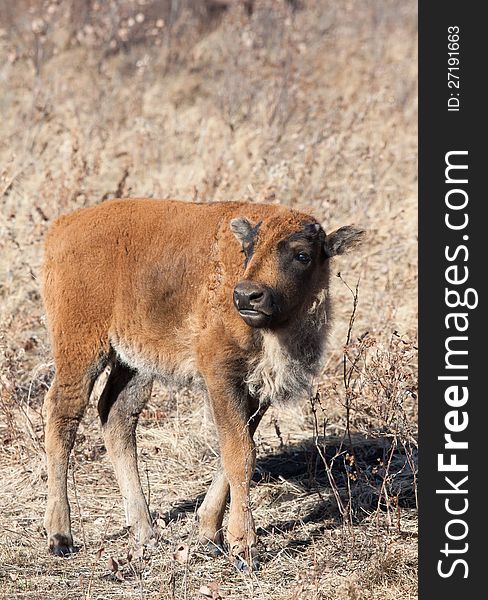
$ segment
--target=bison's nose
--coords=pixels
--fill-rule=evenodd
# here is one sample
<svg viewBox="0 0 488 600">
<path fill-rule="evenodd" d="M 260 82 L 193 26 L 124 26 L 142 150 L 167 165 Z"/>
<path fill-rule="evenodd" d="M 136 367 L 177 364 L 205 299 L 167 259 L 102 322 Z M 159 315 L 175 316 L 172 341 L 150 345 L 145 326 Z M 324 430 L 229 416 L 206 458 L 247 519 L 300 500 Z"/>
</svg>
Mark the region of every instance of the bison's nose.
<svg viewBox="0 0 488 600">
<path fill-rule="evenodd" d="M 258 311 L 267 314 L 270 310 L 270 292 L 264 286 L 246 281 L 242 281 L 235 286 L 234 291 L 234 304 L 239 311 Z"/>
</svg>

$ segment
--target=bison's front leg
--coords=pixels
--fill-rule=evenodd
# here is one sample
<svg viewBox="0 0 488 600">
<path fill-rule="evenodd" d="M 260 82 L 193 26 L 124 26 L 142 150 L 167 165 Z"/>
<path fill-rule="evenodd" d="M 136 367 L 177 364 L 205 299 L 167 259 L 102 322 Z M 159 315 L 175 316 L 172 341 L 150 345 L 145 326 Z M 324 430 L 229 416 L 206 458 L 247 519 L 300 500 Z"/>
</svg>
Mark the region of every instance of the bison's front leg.
<svg viewBox="0 0 488 600">
<path fill-rule="evenodd" d="M 231 500 L 227 533 L 227 539 L 231 554 L 236 557 L 242 557 L 249 565 L 254 553 L 253 549 L 256 543 L 255 528 L 250 506 L 249 494 L 251 479 L 254 471 L 256 454 L 249 425 L 249 419 L 246 401 L 239 394 L 232 382 L 222 377 L 222 370 L 217 377 L 207 377 L 207 381 L 213 413 L 214 420 L 218 433 L 222 464 L 230 489 Z M 222 488 L 226 483 L 222 480 Z"/>
<path fill-rule="evenodd" d="M 216 555 L 220 553 L 222 546 L 222 523 L 230 488 L 224 469 L 221 465 L 213 477 L 212 482 L 203 502 L 198 510 L 198 514 L 200 529 L 199 533 L 200 541 L 208 547 L 210 553 Z M 247 403 L 247 423 L 249 428 L 250 436 L 254 435 L 265 413 L 269 406 L 267 403 L 260 403 L 248 396 Z"/>
<path fill-rule="evenodd" d="M 222 465 L 216 472 L 209 488 L 202 503 L 197 511 L 199 523 L 199 536 L 200 542 L 206 546 L 210 554 L 216 556 L 220 554 L 223 546 L 222 523 L 229 493 L 229 484 Z"/>
</svg>

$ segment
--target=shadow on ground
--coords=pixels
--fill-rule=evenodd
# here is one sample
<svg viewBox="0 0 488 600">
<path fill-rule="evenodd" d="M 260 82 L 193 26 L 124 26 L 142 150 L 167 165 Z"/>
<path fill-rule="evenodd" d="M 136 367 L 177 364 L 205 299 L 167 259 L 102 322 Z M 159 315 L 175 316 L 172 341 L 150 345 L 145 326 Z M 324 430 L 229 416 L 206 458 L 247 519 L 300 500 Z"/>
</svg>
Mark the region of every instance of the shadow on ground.
<svg viewBox="0 0 488 600">
<path fill-rule="evenodd" d="M 287 549 L 297 551 L 309 545 L 326 530 L 341 526 L 343 522 L 336 502 L 332 493 L 331 482 L 322 455 L 330 468 L 330 473 L 340 497 L 345 505 L 351 500 L 354 523 L 359 523 L 375 510 L 386 510 L 386 505 L 383 496 L 387 495 L 392 506 L 402 508 L 415 508 L 415 481 L 412 469 L 416 469 L 416 448 L 392 447 L 390 440 L 355 436 L 352 441 L 352 451 L 338 439 L 321 440 L 318 449 L 313 437 L 298 444 L 284 445 L 279 452 L 259 457 L 253 478 L 253 482 L 280 485 L 286 482 L 293 487 L 295 497 L 315 495 L 317 501 L 310 510 L 299 518 L 273 522 L 258 528 L 257 533 L 261 539 L 276 533 L 289 532 L 310 523 L 316 523 L 318 527 L 307 533 L 306 539 L 295 539 L 288 542 Z M 163 518 L 167 523 L 195 513 L 204 498 L 202 494 L 195 498 L 184 500 L 173 507 Z"/>
</svg>

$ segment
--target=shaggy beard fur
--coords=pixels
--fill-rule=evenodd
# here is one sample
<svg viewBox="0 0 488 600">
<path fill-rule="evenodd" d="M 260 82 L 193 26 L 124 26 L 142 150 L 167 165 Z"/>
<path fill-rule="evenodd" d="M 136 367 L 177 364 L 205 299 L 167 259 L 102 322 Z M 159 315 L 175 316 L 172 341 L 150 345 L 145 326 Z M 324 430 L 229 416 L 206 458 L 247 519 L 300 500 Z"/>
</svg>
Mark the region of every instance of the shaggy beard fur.
<svg viewBox="0 0 488 600">
<path fill-rule="evenodd" d="M 266 331 L 261 331 L 262 343 L 262 350 L 255 359 L 251 362 L 250 369 L 245 381 L 248 387 L 250 394 L 262 403 L 284 404 L 290 401 L 297 400 L 310 396 L 313 386 L 313 381 L 321 366 L 328 322 L 328 304 L 325 290 L 316 299 L 304 318 L 299 321 L 300 327 L 281 333 Z"/>
</svg>

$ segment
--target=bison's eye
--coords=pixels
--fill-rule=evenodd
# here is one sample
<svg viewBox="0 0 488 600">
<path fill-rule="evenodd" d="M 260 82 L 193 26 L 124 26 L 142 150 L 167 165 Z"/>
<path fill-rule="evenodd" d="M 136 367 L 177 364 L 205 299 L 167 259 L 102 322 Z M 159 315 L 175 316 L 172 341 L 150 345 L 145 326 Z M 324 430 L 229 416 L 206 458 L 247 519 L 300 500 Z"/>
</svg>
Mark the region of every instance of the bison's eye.
<svg viewBox="0 0 488 600">
<path fill-rule="evenodd" d="M 307 264 L 311 261 L 311 257 L 308 253 L 301 251 L 303 252 L 299 252 L 295 257 L 296 260 L 303 264 Z"/>
</svg>

